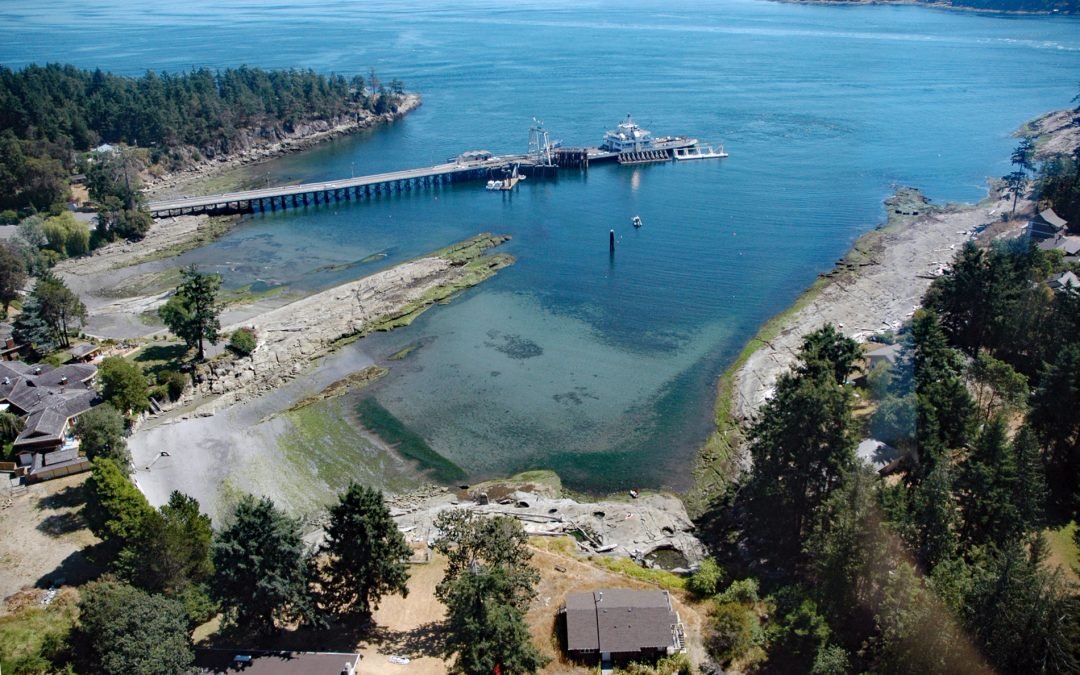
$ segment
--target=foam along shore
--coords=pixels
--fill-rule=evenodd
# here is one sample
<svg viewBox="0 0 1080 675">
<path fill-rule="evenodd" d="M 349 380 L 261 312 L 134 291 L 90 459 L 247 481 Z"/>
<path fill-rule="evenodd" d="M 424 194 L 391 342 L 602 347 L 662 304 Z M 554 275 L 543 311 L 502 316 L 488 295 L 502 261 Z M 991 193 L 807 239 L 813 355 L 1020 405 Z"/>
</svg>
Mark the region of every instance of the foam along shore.
<svg viewBox="0 0 1080 675">
<path fill-rule="evenodd" d="M 273 389 L 303 373 L 312 362 L 347 342 L 373 332 L 407 325 L 430 306 L 491 277 L 500 269 L 515 262 L 509 254 L 486 255 L 488 250 L 508 240 L 509 236 L 484 233 L 422 257 L 271 310 L 239 324 L 226 327 L 223 332 L 227 334 L 241 327 L 253 328 L 257 337 L 257 347 L 250 357 L 214 359 L 199 367 L 198 377 L 201 381 L 191 396 L 216 398 L 199 409 L 204 413 Z"/>
<path fill-rule="evenodd" d="M 885 202 L 888 218 L 883 226 L 862 236 L 832 272 L 822 276 L 794 305 L 765 324 L 720 379 L 715 410 L 717 428 L 700 451 L 694 473 L 694 484 L 686 500 L 692 516 L 703 515 L 710 501 L 721 493 L 729 482 L 750 465 L 744 446 L 745 429 L 756 419 L 757 412 L 773 391 L 778 377 L 793 365 L 804 335 L 830 322 L 859 341 L 875 333 L 897 329 L 915 312 L 932 280 L 951 262 L 957 250 L 984 226 L 988 226 L 979 239 L 1015 235 L 1025 222 L 1023 214 L 1032 212 L 1033 204 L 1021 198 L 1016 207 L 1016 217 L 1007 223 L 1002 220 L 1013 210 L 1012 197 L 999 188 L 991 187 L 988 197 L 976 205 L 933 205 L 915 189 L 901 188 Z M 1069 151 L 1080 144 L 1080 129 L 1071 126 L 1071 110 L 1051 112 L 1024 126 L 1022 135 L 1036 137 L 1039 156 Z"/>
</svg>

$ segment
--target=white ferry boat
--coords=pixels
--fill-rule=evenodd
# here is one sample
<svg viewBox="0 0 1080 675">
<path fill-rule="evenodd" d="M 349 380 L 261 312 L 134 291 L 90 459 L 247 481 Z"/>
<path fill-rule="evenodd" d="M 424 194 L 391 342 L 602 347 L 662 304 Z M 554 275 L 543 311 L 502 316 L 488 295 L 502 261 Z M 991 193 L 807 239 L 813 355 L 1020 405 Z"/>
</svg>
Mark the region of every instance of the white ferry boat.
<svg viewBox="0 0 1080 675">
<path fill-rule="evenodd" d="M 650 131 L 639 126 L 632 120 L 632 116 L 628 114 L 625 120 L 615 129 L 606 132 L 599 150 L 618 154 L 629 153 L 637 153 L 660 150 L 671 150 L 696 145 L 698 141 L 692 138 L 680 136 L 669 136 L 653 138 Z"/>
<path fill-rule="evenodd" d="M 723 158 L 728 157 L 728 153 L 724 149 L 722 145 L 717 149 L 710 145 L 696 144 L 692 146 L 683 148 L 675 148 L 673 157 L 677 160 L 687 160 L 717 158 Z"/>
</svg>

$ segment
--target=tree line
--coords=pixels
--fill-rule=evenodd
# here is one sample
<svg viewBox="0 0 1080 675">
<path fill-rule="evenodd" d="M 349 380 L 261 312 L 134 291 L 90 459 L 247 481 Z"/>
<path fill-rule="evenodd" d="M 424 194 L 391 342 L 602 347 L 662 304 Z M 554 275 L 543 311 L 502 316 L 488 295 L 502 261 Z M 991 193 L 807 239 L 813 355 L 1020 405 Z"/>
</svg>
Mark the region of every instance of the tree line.
<svg viewBox="0 0 1080 675">
<path fill-rule="evenodd" d="M 17 70 L 0 66 L 0 183 L 0 209 L 47 209 L 66 198 L 68 178 L 78 167 L 77 155 L 104 143 L 148 148 L 148 163 L 172 168 L 187 161 L 189 153 L 180 149 L 186 147 L 208 156 L 231 152 L 244 131 L 274 129 L 289 131 L 302 122 L 370 111 L 379 114 L 397 109 L 403 89 L 398 79 L 384 85 L 373 71 L 367 76 L 324 75 L 310 70 L 266 70 L 245 66 L 216 71 L 203 68 L 184 73 L 148 72 L 140 77 L 128 77 L 61 64 L 33 65 Z"/>
</svg>

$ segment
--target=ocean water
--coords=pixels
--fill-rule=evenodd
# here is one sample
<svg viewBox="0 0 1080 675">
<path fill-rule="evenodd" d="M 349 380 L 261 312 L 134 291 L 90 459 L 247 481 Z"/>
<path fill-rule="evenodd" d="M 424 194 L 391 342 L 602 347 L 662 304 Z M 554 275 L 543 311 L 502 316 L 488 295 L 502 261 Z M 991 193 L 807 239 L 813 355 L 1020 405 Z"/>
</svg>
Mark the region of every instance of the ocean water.
<svg viewBox="0 0 1080 675">
<path fill-rule="evenodd" d="M 598 491 L 637 486 L 688 487 L 694 453 L 709 432 L 715 379 L 762 322 L 782 309 L 884 216 L 881 201 L 898 185 L 914 185 L 937 201 L 977 200 L 985 194 L 985 178 L 1006 174 L 1016 127 L 1042 112 L 1068 106 L 1080 78 L 1080 19 L 983 15 L 903 6 L 823 7 L 740 0 L 704 2 L 646 0 L 578 2 L 349 2 L 194 0 L 177 6 L 104 0 L 90 5 L 71 2 L 3 3 L 0 62 L 9 67 L 51 60 L 127 73 L 247 64 L 398 77 L 424 97 L 423 107 L 393 126 L 272 162 L 251 172 L 252 183 L 325 180 L 439 162 L 466 149 L 523 152 L 534 116 L 568 145 L 594 144 L 627 113 L 658 135 L 685 134 L 727 146 L 729 159 L 634 167 L 598 166 L 551 180 L 530 180 L 506 196 L 465 184 L 348 204 L 251 217 L 224 239 L 181 257 L 223 274 L 229 287 L 255 283 L 318 290 L 485 230 L 511 233 L 516 264 L 448 305 L 435 308 L 407 329 L 365 339 L 354 346 L 382 359 L 410 343 L 422 345 L 372 392 L 382 404 L 475 477 L 537 467 L 556 468 L 573 488 Z M 620 240 L 612 257 L 606 244 L 610 228 Z M 645 220 L 640 231 L 629 226 L 633 214 Z"/>
</svg>

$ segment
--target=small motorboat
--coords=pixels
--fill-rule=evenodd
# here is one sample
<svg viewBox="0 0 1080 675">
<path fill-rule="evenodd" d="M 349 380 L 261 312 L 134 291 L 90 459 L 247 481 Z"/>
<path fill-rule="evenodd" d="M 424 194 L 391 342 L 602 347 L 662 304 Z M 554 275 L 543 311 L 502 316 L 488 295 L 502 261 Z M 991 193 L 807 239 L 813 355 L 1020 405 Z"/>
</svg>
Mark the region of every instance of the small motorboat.
<svg viewBox="0 0 1080 675">
<path fill-rule="evenodd" d="M 633 227 L 638 228 L 642 227 L 642 221 L 640 217 L 635 215 L 631 221 Z"/>
</svg>

